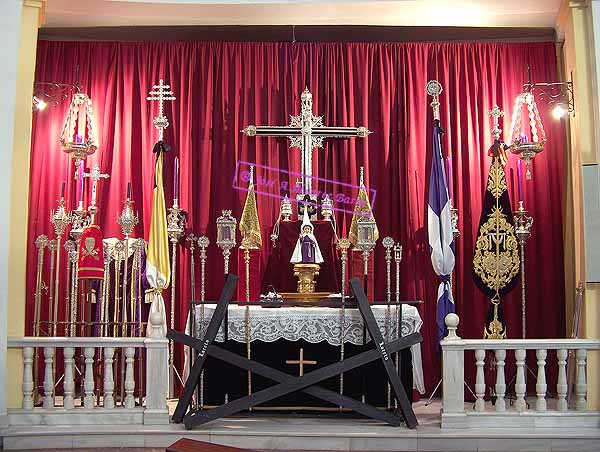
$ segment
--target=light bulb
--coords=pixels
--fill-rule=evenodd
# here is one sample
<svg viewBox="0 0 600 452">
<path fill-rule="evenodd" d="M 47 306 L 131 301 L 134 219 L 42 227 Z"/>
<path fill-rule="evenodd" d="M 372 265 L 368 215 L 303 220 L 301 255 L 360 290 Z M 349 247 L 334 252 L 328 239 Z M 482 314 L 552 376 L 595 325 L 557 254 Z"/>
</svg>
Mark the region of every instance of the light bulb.
<svg viewBox="0 0 600 452">
<path fill-rule="evenodd" d="M 36 96 L 34 96 L 34 102 L 36 109 L 40 111 L 44 110 L 47 106 L 47 103 L 41 99 Z"/>
<path fill-rule="evenodd" d="M 554 119 L 559 120 L 564 117 L 567 113 L 567 111 L 564 106 L 563 104 L 558 104 L 553 108 L 552 113 Z"/>
</svg>

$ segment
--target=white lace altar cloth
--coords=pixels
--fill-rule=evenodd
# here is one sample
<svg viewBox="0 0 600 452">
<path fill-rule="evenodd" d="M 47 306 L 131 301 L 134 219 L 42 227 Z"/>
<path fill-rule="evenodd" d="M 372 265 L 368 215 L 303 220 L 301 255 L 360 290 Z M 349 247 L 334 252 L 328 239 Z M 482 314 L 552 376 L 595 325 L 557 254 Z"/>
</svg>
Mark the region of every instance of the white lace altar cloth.
<svg viewBox="0 0 600 452">
<path fill-rule="evenodd" d="M 334 346 L 340 346 L 342 309 L 338 308 L 320 307 L 298 307 L 264 308 L 257 306 L 249 306 L 250 326 L 250 341 L 273 342 L 280 339 L 295 341 L 302 339 L 312 343 L 317 343 L 325 341 Z M 397 338 L 398 308 L 392 305 L 388 310 L 387 306 L 378 305 L 371 308 L 385 340 L 392 340 Z M 246 306 L 230 305 L 228 309 L 228 338 L 237 342 L 246 343 Z M 344 319 L 344 343 L 363 344 L 363 322 L 359 310 L 346 308 Z M 402 312 L 402 325 L 401 330 L 403 336 L 420 331 L 422 324 L 422 320 L 416 307 L 404 304 Z M 413 376 L 414 386 L 421 394 L 425 393 L 420 344 L 416 344 L 411 347 L 413 363 Z M 216 308 L 216 304 L 205 304 L 204 309 L 204 317 L 202 321 L 202 307 L 196 306 L 196 336 L 200 337 L 205 330 Z M 223 324 L 216 338 L 221 343 L 224 339 Z"/>
</svg>

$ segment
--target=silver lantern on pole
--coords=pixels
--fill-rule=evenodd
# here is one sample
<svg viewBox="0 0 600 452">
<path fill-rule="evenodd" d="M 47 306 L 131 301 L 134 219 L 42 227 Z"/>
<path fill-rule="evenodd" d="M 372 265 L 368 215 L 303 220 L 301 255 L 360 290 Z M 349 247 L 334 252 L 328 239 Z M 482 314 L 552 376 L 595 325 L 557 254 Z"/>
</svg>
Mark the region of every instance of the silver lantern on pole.
<svg viewBox="0 0 600 452">
<path fill-rule="evenodd" d="M 229 260 L 231 253 L 231 249 L 236 246 L 236 231 L 237 221 L 231 214 L 232 210 L 222 210 L 222 215 L 216 220 L 217 226 L 217 239 L 216 243 L 218 247 L 222 249 L 224 260 L 224 273 L 229 274 Z"/>
</svg>

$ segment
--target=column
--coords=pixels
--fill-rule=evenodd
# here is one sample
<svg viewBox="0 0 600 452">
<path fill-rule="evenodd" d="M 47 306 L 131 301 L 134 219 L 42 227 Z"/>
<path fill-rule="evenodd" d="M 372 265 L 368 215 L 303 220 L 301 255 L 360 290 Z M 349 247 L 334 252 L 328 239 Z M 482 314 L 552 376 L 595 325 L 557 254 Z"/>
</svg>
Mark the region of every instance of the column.
<svg viewBox="0 0 600 452">
<path fill-rule="evenodd" d="M 0 256 L 4 260 L 0 274 L 0 330 L 2 336 L 0 348 L 0 380 L 3 384 L 0 396 L 0 417 L 5 414 L 6 407 L 19 407 L 21 394 L 18 389 L 22 378 L 22 356 L 20 350 L 12 350 L 5 353 L 6 337 L 23 336 L 25 323 L 25 284 L 28 211 L 22 207 L 28 203 L 32 100 L 38 30 L 46 1 L 38 0 L 8 0 L 2 4 L 0 23 L 1 54 L 7 83 L 2 86 L 2 101 L 0 109 L 0 203 L 9 213 L 3 217 L 0 223 Z"/>
<path fill-rule="evenodd" d="M 565 151 L 566 173 L 565 185 L 565 203 L 563 215 L 564 228 L 566 320 L 567 335 L 571 333 L 575 293 L 575 288 L 580 281 L 586 282 L 586 246 L 590 247 L 584 234 L 585 216 L 583 200 L 582 165 L 600 165 L 598 149 L 600 138 L 597 122 L 600 118 L 598 82 L 600 78 L 600 0 L 571 0 L 564 2 L 557 18 L 557 33 L 559 40 L 564 40 L 559 57 L 559 67 L 564 81 L 568 80 L 572 72 L 576 114 L 566 122 L 567 136 Z M 600 337 L 600 283 L 588 283 L 585 288 L 585 295 L 580 322 L 580 337 L 595 338 Z M 590 409 L 600 409 L 600 381 L 590 382 L 588 396 Z M 588 369 L 591 375 L 600 372 L 600 360 L 590 355 Z"/>
</svg>

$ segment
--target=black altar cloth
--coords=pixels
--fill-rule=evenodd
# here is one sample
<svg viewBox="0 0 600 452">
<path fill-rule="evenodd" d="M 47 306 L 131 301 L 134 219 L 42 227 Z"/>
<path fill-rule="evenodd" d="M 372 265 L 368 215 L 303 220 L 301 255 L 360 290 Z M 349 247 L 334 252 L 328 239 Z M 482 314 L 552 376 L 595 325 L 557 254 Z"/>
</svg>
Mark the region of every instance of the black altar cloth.
<svg viewBox="0 0 600 452">
<path fill-rule="evenodd" d="M 299 368 L 297 364 L 286 364 L 286 360 L 298 360 L 300 347 L 304 349 L 304 360 L 317 360 L 317 365 L 304 365 L 304 373 L 340 361 L 340 347 L 331 345 L 326 342 L 311 343 L 302 339 L 294 342 L 281 339 L 273 342 L 252 341 L 251 346 L 252 357 L 262 363 L 287 373 L 298 375 Z M 204 380 L 204 403 L 208 406 L 223 405 L 226 393 L 229 401 L 245 396 L 248 392 L 247 372 L 209 356 L 206 361 Z M 387 407 L 387 376 L 382 364 L 378 361 L 353 370 L 344 374 L 344 394 L 358 400 L 365 394 L 365 402 L 380 407 Z M 319 410 L 332 405 L 301 392 L 295 392 L 259 406 L 275 410 Z M 410 349 L 401 351 L 401 380 L 407 394 L 412 403 L 413 385 L 412 360 Z M 365 345 L 345 344 L 345 357 L 347 358 L 372 348 L 372 343 Z M 272 381 L 257 375 L 252 375 L 252 393 L 273 385 Z M 230 351 L 242 356 L 246 356 L 246 344 L 230 340 L 226 344 L 220 345 Z M 339 391 L 339 376 L 323 381 L 319 386 L 337 392 Z"/>
<path fill-rule="evenodd" d="M 272 285 L 277 292 L 297 292 L 297 279 L 294 275 L 293 266 L 290 261 L 300 233 L 301 221 L 281 221 L 279 228 L 279 237 L 275 245 L 271 247 L 262 284 L 262 292 L 266 293 L 267 286 Z M 340 293 L 341 268 L 339 254 L 336 248 L 336 237 L 331 222 L 322 220 L 311 222 L 314 226 L 314 234 L 321 251 L 324 261 L 321 265 L 319 274 L 316 278 L 316 292 L 325 292 Z"/>
</svg>

